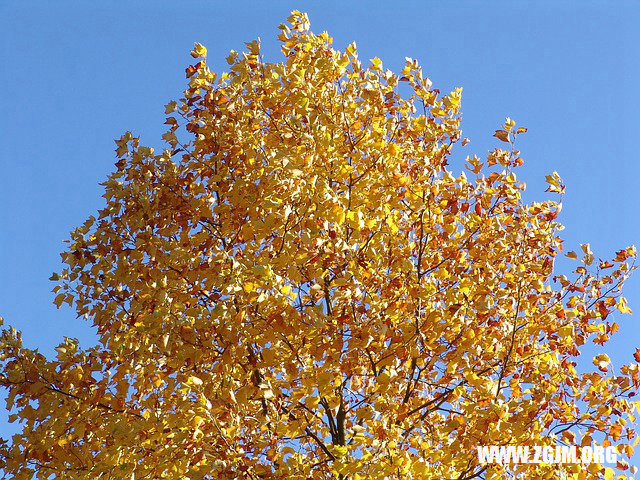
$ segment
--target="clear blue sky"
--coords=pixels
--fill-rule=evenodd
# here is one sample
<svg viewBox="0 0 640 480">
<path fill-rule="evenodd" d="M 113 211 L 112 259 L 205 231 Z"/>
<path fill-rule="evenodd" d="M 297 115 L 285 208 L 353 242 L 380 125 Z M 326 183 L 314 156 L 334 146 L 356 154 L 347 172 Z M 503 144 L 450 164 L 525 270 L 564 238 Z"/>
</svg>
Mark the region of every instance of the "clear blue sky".
<svg viewBox="0 0 640 480">
<path fill-rule="evenodd" d="M 309 13 L 313 31 L 329 31 L 339 49 L 356 40 L 361 58 L 381 57 L 386 67 L 397 69 L 407 56 L 419 59 L 434 84 L 442 90 L 463 86 L 463 132 L 473 141 L 469 147 L 480 156 L 497 144 L 491 133 L 509 116 L 530 130 L 519 142 L 526 163 L 518 175 L 529 184 L 528 199 L 546 199 L 544 175 L 557 169 L 567 186 L 562 215 L 567 250 L 589 241 L 596 256 L 609 257 L 615 250 L 634 243 L 640 247 L 640 166 L 638 148 L 640 117 L 640 3 L 636 1 L 490 2 L 470 1 L 244 2 L 143 1 L 131 2 L 42 1 L 2 0 L 0 7 L 0 165 L 0 316 L 24 333 L 25 344 L 50 355 L 63 336 L 79 337 L 85 347 L 95 341 L 88 323 L 77 319 L 70 309 L 55 310 L 49 276 L 60 269 L 60 256 L 69 232 L 102 206 L 100 183 L 114 167 L 114 139 L 129 129 L 151 146 L 160 146 L 165 103 L 179 96 L 185 85 L 184 69 L 192 60 L 188 53 L 196 40 L 209 47 L 208 63 L 216 70 L 223 70 L 229 49 L 241 50 L 245 42 L 260 36 L 268 60 L 280 60 L 275 28 L 296 8 Z M 640 345 L 640 271 L 627 285 L 627 296 L 635 316 L 619 316 L 621 331 L 608 347 L 614 362 L 628 362 L 635 347 Z M 0 407 L 0 435 L 14 431 Z M 461 157 L 451 163 L 459 169 Z"/>
</svg>

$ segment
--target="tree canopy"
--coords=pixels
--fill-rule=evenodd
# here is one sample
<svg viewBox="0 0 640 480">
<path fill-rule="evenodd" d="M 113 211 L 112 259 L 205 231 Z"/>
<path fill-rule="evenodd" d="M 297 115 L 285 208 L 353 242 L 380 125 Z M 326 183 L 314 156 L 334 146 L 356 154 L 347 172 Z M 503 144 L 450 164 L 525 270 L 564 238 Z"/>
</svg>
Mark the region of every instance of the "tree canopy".
<svg viewBox="0 0 640 480">
<path fill-rule="evenodd" d="M 577 266 L 568 276 L 554 272 L 554 261 L 562 251 L 559 199 L 527 203 L 521 197 L 526 185 L 515 176 L 523 160 L 515 140 L 527 130 L 508 118 L 494 135 L 499 146 L 482 158 L 470 154 L 459 173 L 449 165 L 454 144 L 466 145 L 460 130 L 461 88 L 443 96 L 423 74 L 418 62 L 409 58 L 399 74 L 384 68 L 378 57 L 361 63 L 354 44 L 339 52 L 328 33 L 312 34 L 306 15 L 295 11 L 278 33 L 284 60 L 266 63 L 257 40 L 228 56 L 229 72 L 215 74 L 206 63 L 206 47 L 196 43 L 184 97 L 166 105 L 166 148 L 156 151 L 128 132 L 117 141 L 117 167 L 104 184 L 105 207 L 72 233 L 62 272 L 54 275 L 56 305 L 68 304 L 96 327 L 99 343 L 89 349 L 66 337 L 53 360 L 22 345 L 19 331 L 4 329 L 0 341 L 1 382 L 22 431 L 0 446 L 0 471 L 14 479 L 330 479 L 613 478 L 613 469 L 599 465 L 556 464 L 478 465 L 477 445 L 617 444 L 621 457 L 631 456 L 638 437 L 631 424 L 640 380 L 637 362 L 613 370 L 605 353 L 593 358 L 594 367 L 577 371 L 581 347 L 589 341 L 602 346 L 618 328 L 611 312 L 630 313 L 621 289 L 633 266 L 635 248 L 623 248 L 609 261 L 597 261 L 586 243 L 580 253 L 565 253 Z M 547 177 L 550 197 L 565 192 L 555 171 Z"/>
</svg>

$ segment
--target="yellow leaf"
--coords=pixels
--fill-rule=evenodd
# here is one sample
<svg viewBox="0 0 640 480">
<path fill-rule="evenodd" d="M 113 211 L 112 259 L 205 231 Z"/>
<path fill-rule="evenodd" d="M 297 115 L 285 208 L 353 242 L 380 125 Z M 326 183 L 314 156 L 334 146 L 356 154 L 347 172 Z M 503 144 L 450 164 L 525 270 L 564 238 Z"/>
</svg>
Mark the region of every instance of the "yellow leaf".
<svg viewBox="0 0 640 480">
<path fill-rule="evenodd" d="M 324 387 L 330 383 L 333 378 L 333 374 L 330 372 L 321 372 L 317 377 L 317 384 L 318 388 L 323 389 Z"/>
<path fill-rule="evenodd" d="M 399 153 L 399 149 L 397 145 L 394 143 L 390 143 L 387 148 L 387 153 L 391 156 L 395 156 Z M 400 177 L 403 178 L 405 177 Z"/>
<path fill-rule="evenodd" d="M 615 473 L 613 469 L 608 467 L 606 467 L 604 473 L 604 479 L 607 480 L 613 480 L 615 476 Z"/>
<path fill-rule="evenodd" d="M 197 42 L 196 42 L 192 51 L 191 52 L 191 56 L 195 58 L 199 58 L 204 57 L 207 55 L 207 49 L 201 44 Z"/>
<path fill-rule="evenodd" d="M 387 216 L 386 220 L 386 224 L 390 227 L 392 233 L 397 233 L 399 229 L 398 227 L 391 216 Z"/>
<path fill-rule="evenodd" d="M 618 303 L 617 302 L 617 307 L 620 312 L 624 314 L 632 314 L 632 310 L 629 307 L 624 297 L 620 297 Z"/>
<path fill-rule="evenodd" d="M 563 338 L 570 337 L 573 335 L 573 326 L 571 325 L 565 325 L 558 330 L 558 334 Z"/>
<path fill-rule="evenodd" d="M 355 42 L 354 42 L 347 46 L 346 51 L 347 55 L 348 55 L 351 57 L 355 57 L 356 55 L 356 46 Z"/>
<path fill-rule="evenodd" d="M 562 180 L 556 171 L 554 171 L 551 175 L 547 175 L 545 178 L 549 186 L 546 190 L 547 192 L 564 193 L 566 187 L 562 184 Z"/>
</svg>

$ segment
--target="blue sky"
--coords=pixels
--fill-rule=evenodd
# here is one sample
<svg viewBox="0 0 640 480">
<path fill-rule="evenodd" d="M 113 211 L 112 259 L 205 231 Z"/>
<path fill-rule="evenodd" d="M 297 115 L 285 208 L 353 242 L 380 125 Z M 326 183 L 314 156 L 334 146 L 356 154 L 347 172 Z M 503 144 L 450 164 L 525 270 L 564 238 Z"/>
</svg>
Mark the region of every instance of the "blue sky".
<svg viewBox="0 0 640 480">
<path fill-rule="evenodd" d="M 112 1 L 94 5 L 78 1 L 51 2 L 4 0 L 0 5 L 0 139 L 0 313 L 8 323 L 23 331 L 25 344 L 50 355 L 63 336 L 79 337 L 84 347 L 94 342 L 91 328 L 69 309 L 55 310 L 49 276 L 61 266 L 59 254 L 70 231 L 102 206 L 100 183 L 114 167 L 114 139 L 129 129 L 150 146 L 160 146 L 165 103 L 179 96 L 185 86 L 184 69 L 192 60 L 189 54 L 195 40 L 207 46 L 209 66 L 219 71 L 227 67 L 224 58 L 230 49 L 242 50 L 245 42 L 260 36 L 267 60 L 280 61 L 277 28 L 294 8 L 309 12 L 313 31 L 329 31 L 339 49 L 356 40 L 361 59 L 379 56 L 387 68 L 400 69 L 406 56 L 418 59 L 436 87 L 445 90 L 463 86 L 463 133 L 473 141 L 466 151 L 482 155 L 499 143 L 491 136 L 508 115 L 530 131 L 518 141 L 526 162 L 518 175 L 528 183 L 527 199 L 544 200 L 544 175 L 557 169 L 567 185 L 560 221 L 567 227 L 562 234 L 567 250 L 579 248 L 579 243 L 590 242 L 596 257 L 607 258 L 616 250 L 631 244 L 640 246 L 638 133 L 640 103 L 640 3 L 636 1 L 492 2 L 466 1 L 438 2 L 231 1 L 225 2 Z M 633 350 L 640 345 L 640 273 L 628 282 L 626 296 L 637 314 L 617 318 L 622 329 L 607 349 L 615 363 L 630 362 Z M 0 436 L 15 431 L 0 408 Z M 454 170 L 461 168 L 463 157 L 450 162 Z"/>
</svg>

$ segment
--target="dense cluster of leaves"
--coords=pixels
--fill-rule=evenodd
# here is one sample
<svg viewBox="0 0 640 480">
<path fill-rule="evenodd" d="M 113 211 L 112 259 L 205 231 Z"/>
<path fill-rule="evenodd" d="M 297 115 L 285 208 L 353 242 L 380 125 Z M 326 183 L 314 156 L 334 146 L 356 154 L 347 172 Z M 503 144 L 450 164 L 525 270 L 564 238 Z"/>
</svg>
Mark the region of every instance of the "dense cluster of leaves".
<svg viewBox="0 0 640 480">
<path fill-rule="evenodd" d="M 513 142 L 524 130 L 509 119 L 494 135 L 505 144 L 484 158 L 467 157 L 466 173 L 455 174 L 446 167 L 453 143 L 460 141 L 460 89 L 443 96 L 423 74 L 417 62 L 408 58 L 400 76 L 384 68 L 377 57 L 363 67 L 352 44 L 343 53 L 332 48 L 328 34 L 310 34 L 307 16 L 295 11 L 280 31 L 284 63 L 265 63 L 256 40 L 227 58 L 231 71 L 218 75 L 207 68 L 205 48 L 197 43 L 192 55 L 199 60 L 187 69 L 189 85 L 182 100 L 167 105 L 167 149 L 156 153 L 127 132 L 117 143 L 117 169 L 105 183 L 106 207 L 75 231 L 57 282 L 55 304 L 68 303 L 97 327 L 99 345 L 83 350 L 70 338 L 59 346 L 54 361 L 22 346 L 19 332 L 4 330 L 0 342 L 1 385 L 8 389 L 8 403 L 23 430 L 1 449 L 1 470 L 12 479 L 106 479 L 344 479 L 599 478 L 606 471 L 601 465 L 477 465 L 477 445 L 554 445 L 559 442 L 588 445 L 594 440 L 617 445 L 622 457 L 631 455 L 638 436 L 630 427 L 640 376 L 637 362 L 612 371 L 607 355 L 596 356 L 594 372 L 577 373 L 579 347 L 589 341 L 603 345 L 617 329 L 610 311 L 630 312 L 620 291 L 636 253 L 633 247 L 620 250 L 612 261 L 598 263 L 586 244 L 571 279 L 554 273 L 554 260 L 562 249 L 557 201 L 524 204 L 514 170 L 523 162 Z M 550 193 L 564 191 L 556 173 L 547 177 Z"/>
</svg>

